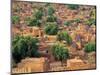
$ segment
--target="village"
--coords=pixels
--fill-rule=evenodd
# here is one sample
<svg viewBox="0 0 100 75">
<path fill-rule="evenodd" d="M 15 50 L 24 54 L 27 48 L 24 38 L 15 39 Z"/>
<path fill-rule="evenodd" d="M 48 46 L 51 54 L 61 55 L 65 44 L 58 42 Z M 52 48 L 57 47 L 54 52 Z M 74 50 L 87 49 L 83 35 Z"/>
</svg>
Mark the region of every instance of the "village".
<svg viewBox="0 0 100 75">
<path fill-rule="evenodd" d="M 81 5 L 76 5 L 76 8 L 74 8 L 69 4 L 60 4 L 46 3 L 28 2 L 14 1 L 12 4 L 12 16 L 17 16 L 17 18 L 15 17 L 12 22 L 12 40 L 17 36 L 22 36 L 22 38 L 29 36 L 33 37 L 29 39 L 35 38 L 38 39 L 38 42 L 36 43 L 38 55 L 40 56 L 30 55 L 30 57 L 23 54 L 24 56 L 21 57 L 22 59 L 17 64 L 14 62 L 11 64 L 15 63 L 15 67 L 12 67 L 12 73 L 25 73 L 44 72 L 65 71 L 82 70 L 96 69 L 96 50 L 95 46 L 96 40 L 96 23 L 94 22 L 96 18 L 95 12 L 96 10 L 95 6 Z M 60 45 L 62 49 L 62 45 L 67 51 L 69 53 L 66 55 L 64 55 L 66 57 L 59 57 L 59 56 L 64 56 L 59 54 L 59 55 L 55 57 L 56 53 L 54 55 L 53 51 L 52 51 L 56 44 L 60 47 Z M 29 21 L 27 20 L 30 20 L 32 19 L 34 12 L 40 11 L 36 9 L 41 9 L 44 13 L 45 14 L 41 17 L 37 16 L 34 17 L 37 18 L 39 17 L 39 21 L 37 20 L 33 20 L 32 23 Z M 12 43 L 13 50 L 16 49 L 23 48 L 22 50 L 25 48 L 18 46 L 18 48 L 17 48 L 16 44 L 14 44 Z M 90 46 L 86 47 L 86 46 L 89 42 L 89 45 L 91 42 L 94 43 Z M 48 17 L 48 12 L 45 12 L 47 11 L 51 12 Z M 13 58 L 17 57 L 15 55 L 14 57 L 12 53 L 12 58 Z M 16 58 L 20 58 L 20 56 L 21 55 L 18 55 L 19 57 Z M 63 58 L 65 59 L 63 64 Z M 26 20 L 27 16 L 29 18 Z M 50 10 L 48 10 L 49 8 L 50 6 Z M 51 28 L 50 30 L 50 26 L 52 26 Z M 23 45 L 19 43 L 19 44 L 23 46 Z M 92 21 L 90 20 L 91 18 L 92 20 Z M 47 27 L 45 26 L 46 24 L 47 26 Z M 32 48 L 30 47 L 29 47 L 30 49 Z M 56 49 L 61 49 L 59 48 L 58 48 Z M 21 52 L 25 53 L 24 52 L 24 51 Z M 57 61 L 56 59 L 58 57 Z M 69 7 L 70 5 L 70 9 Z M 54 26 L 55 24 L 55 28 Z"/>
</svg>

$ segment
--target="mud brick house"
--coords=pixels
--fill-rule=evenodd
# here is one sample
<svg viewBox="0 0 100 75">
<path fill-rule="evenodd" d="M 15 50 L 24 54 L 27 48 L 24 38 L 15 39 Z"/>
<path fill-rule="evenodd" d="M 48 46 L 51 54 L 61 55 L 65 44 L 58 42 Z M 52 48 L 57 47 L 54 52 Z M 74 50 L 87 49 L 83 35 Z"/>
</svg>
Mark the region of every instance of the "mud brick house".
<svg viewBox="0 0 100 75">
<path fill-rule="evenodd" d="M 31 27 L 23 26 L 25 27 L 20 27 L 20 31 L 19 28 L 13 27 L 12 31 L 16 34 L 17 33 L 18 33 L 23 36 L 30 36 L 39 38 L 44 37 L 44 33 L 43 30 L 37 27 Z"/>
<path fill-rule="evenodd" d="M 15 34 L 20 34 L 20 32 L 18 28 L 16 27 L 12 27 L 12 36 L 17 35 Z"/>
<path fill-rule="evenodd" d="M 81 69 L 79 70 L 84 69 L 89 69 L 91 66 L 91 68 L 95 68 L 95 65 L 91 65 L 91 64 L 84 60 L 84 61 L 80 59 L 77 57 L 73 58 L 75 59 L 71 59 L 67 60 L 67 70 L 77 70 Z"/>
<path fill-rule="evenodd" d="M 46 42 L 56 42 L 57 40 L 57 36 L 51 35 L 47 35 L 46 38 L 47 38 Z"/>
<path fill-rule="evenodd" d="M 94 52 L 92 52 L 87 55 L 89 56 L 87 56 L 90 63 L 96 63 L 95 57 L 96 59 L 96 53 Z"/>
<path fill-rule="evenodd" d="M 20 62 L 16 68 L 13 68 L 12 73 L 24 73 L 37 72 L 44 72 L 48 71 L 49 67 L 49 63 L 47 59 L 47 58 L 42 57 L 40 58 L 28 58 L 24 59 Z"/>
<path fill-rule="evenodd" d="M 37 27 L 32 27 L 32 31 L 30 32 L 32 32 L 32 36 L 41 38 L 42 36 L 43 38 L 44 34 L 43 30 Z"/>
</svg>

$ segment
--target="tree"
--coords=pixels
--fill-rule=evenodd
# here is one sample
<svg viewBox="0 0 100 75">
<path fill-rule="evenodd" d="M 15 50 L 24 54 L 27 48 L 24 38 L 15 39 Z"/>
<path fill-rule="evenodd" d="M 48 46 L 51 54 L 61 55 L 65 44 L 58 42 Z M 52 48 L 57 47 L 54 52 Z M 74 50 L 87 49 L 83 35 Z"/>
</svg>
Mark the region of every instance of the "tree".
<svg viewBox="0 0 100 75">
<path fill-rule="evenodd" d="M 48 14 L 49 16 L 54 15 L 52 14 L 56 11 L 52 8 L 54 7 L 49 6 L 48 9 Z"/>
<path fill-rule="evenodd" d="M 26 57 L 38 57 L 38 53 L 39 54 L 37 50 L 38 50 L 38 45 L 37 47 L 38 39 L 37 38 L 33 38 L 29 36 L 25 37 L 21 36 L 17 36 L 13 38 L 12 45 L 12 57 L 16 63 L 20 62 L 22 58 L 23 59 Z"/>
<path fill-rule="evenodd" d="M 35 19 L 30 19 L 30 20 L 26 22 L 28 22 L 28 26 L 40 26 L 41 24 L 41 20 Z"/>
<path fill-rule="evenodd" d="M 34 15 L 36 19 L 41 19 L 43 15 L 43 11 L 42 10 L 38 10 L 35 14 L 36 15 Z"/>
<path fill-rule="evenodd" d="M 56 23 L 48 23 L 45 27 L 45 33 L 49 35 L 56 35 L 58 31 L 58 27 Z"/>
<path fill-rule="evenodd" d="M 96 20 L 92 18 L 88 19 L 84 22 L 88 25 L 91 26 L 92 25 L 96 25 Z"/>
<path fill-rule="evenodd" d="M 57 37 L 59 41 L 63 41 L 62 40 L 66 41 L 66 42 L 69 46 L 72 42 L 72 39 L 66 31 L 60 31 L 62 32 L 58 32 Z"/>
<path fill-rule="evenodd" d="M 39 10 L 34 14 L 34 18 L 27 17 L 26 20 L 26 24 L 29 26 L 40 26 L 41 24 L 42 19 L 41 21 L 43 14 L 42 8 L 39 9 L 41 10 Z"/>
<path fill-rule="evenodd" d="M 74 10 L 78 9 L 79 7 L 79 5 L 75 4 L 68 4 L 68 8 Z"/>
<path fill-rule="evenodd" d="M 81 22 L 80 18 L 76 18 L 74 21 L 74 22 L 79 23 Z"/>
<path fill-rule="evenodd" d="M 36 38 L 33 38 L 29 36 L 24 38 L 26 39 L 26 42 L 28 46 L 27 56 L 32 57 L 38 57 L 39 55 L 38 50 L 37 52 L 38 48 L 38 47 L 37 43 L 40 41 Z"/>
<path fill-rule="evenodd" d="M 85 51 L 85 52 L 89 53 L 96 50 L 96 46 L 95 43 L 92 43 L 90 42 L 86 44 L 84 49 Z"/>
<path fill-rule="evenodd" d="M 14 16 L 10 17 L 12 18 L 12 24 L 18 24 L 20 20 L 19 16 Z"/>
<path fill-rule="evenodd" d="M 95 9 L 91 11 L 90 16 L 91 18 L 96 19 L 96 9 Z"/>
<path fill-rule="evenodd" d="M 25 45 L 25 41 L 23 37 L 16 36 L 13 40 L 12 42 L 12 56 L 13 56 L 14 61 L 17 63 L 17 62 L 20 62 L 20 60 L 22 59 L 25 53 L 24 51 L 26 51 L 26 45 Z M 23 47 L 23 48 L 22 47 Z M 22 49 L 21 48 L 22 48 Z"/>
<path fill-rule="evenodd" d="M 48 16 L 47 18 L 47 22 L 56 22 L 57 18 L 56 17 L 52 15 L 53 16 Z"/>
<path fill-rule="evenodd" d="M 44 7 L 45 6 L 46 7 L 50 6 L 50 3 L 45 3 Z"/>
<path fill-rule="evenodd" d="M 58 44 L 53 45 L 52 48 L 52 53 L 56 60 L 60 60 L 62 62 L 62 66 L 64 62 L 69 58 L 69 54 L 68 49 L 64 47 L 64 45 L 58 43 Z"/>
<path fill-rule="evenodd" d="M 68 26 L 72 23 L 69 21 L 65 21 L 64 24 L 66 26 Z"/>
</svg>

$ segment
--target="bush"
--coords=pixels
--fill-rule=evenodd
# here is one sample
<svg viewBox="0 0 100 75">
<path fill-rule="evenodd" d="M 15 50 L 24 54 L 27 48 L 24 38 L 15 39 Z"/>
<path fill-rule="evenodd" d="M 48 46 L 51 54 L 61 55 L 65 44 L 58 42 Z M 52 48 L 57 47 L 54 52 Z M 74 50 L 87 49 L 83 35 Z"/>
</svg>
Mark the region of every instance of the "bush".
<svg viewBox="0 0 100 75">
<path fill-rule="evenodd" d="M 22 58 L 23 59 L 26 57 L 38 57 L 38 50 L 37 52 L 38 48 L 37 43 L 38 43 L 38 39 L 27 36 L 28 37 L 19 36 L 17 36 L 13 39 L 12 44 L 12 57 L 16 63 L 20 62 Z"/>
<path fill-rule="evenodd" d="M 52 15 L 53 16 L 48 16 L 47 18 L 47 22 L 54 22 L 58 19 L 56 17 Z"/>
<path fill-rule="evenodd" d="M 92 10 L 90 14 L 91 18 L 96 19 L 96 10 L 94 10 L 96 9 Z"/>
<path fill-rule="evenodd" d="M 60 60 L 62 62 L 69 58 L 69 53 L 67 48 L 66 48 L 61 44 L 56 44 L 52 46 L 52 53 L 56 60 Z"/>
<path fill-rule="evenodd" d="M 66 41 L 66 42 L 69 46 L 72 42 L 72 39 L 67 32 L 63 31 L 61 33 L 60 31 L 57 35 L 57 37 L 59 41 L 63 40 Z"/>
<path fill-rule="evenodd" d="M 35 18 L 40 20 L 42 18 L 43 14 L 44 13 L 40 10 L 36 12 L 34 16 L 35 16 Z"/>
<path fill-rule="evenodd" d="M 96 46 L 95 43 L 89 43 L 85 45 L 85 52 L 87 52 L 88 53 L 96 50 Z"/>
<path fill-rule="evenodd" d="M 79 5 L 73 4 L 68 4 L 68 8 L 74 10 L 79 8 Z"/>
<path fill-rule="evenodd" d="M 65 26 L 69 26 L 71 23 L 72 22 L 66 21 L 64 23 Z"/>
<path fill-rule="evenodd" d="M 20 20 L 19 16 L 13 16 L 11 17 L 12 19 L 12 23 L 14 24 L 18 24 Z"/>
<path fill-rule="evenodd" d="M 80 18 L 77 18 L 73 21 L 79 23 L 81 22 Z"/>
<path fill-rule="evenodd" d="M 50 25 L 57 25 L 57 23 L 55 22 L 46 22 L 45 26 Z"/>
<path fill-rule="evenodd" d="M 90 26 L 92 25 L 96 25 L 96 20 L 91 18 L 87 20 L 86 19 L 85 23 Z"/>
<path fill-rule="evenodd" d="M 49 23 L 45 26 L 45 30 L 46 34 L 51 35 L 56 35 L 58 31 L 58 27 L 56 23 Z"/>
<path fill-rule="evenodd" d="M 50 6 L 50 3 L 45 3 L 44 7 L 45 6 L 46 7 Z"/>
<path fill-rule="evenodd" d="M 26 20 L 26 24 L 29 26 L 40 26 L 41 24 L 41 19 L 43 15 L 42 8 L 39 9 L 41 10 L 39 10 L 35 13 L 34 18 L 27 17 Z"/>
<path fill-rule="evenodd" d="M 48 14 L 49 16 L 54 15 L 52 14 L 56 11 L 52 8 L 54 7 L 49 6 L 48 9 Z"/>
<path fill-rule="evenodd" d="M 41 20 L 35 19 L 30 19 L 30 20 L 26 22 L 28 22 L 28 26 L 40 26 L 41 24 Z"/>
</svg>

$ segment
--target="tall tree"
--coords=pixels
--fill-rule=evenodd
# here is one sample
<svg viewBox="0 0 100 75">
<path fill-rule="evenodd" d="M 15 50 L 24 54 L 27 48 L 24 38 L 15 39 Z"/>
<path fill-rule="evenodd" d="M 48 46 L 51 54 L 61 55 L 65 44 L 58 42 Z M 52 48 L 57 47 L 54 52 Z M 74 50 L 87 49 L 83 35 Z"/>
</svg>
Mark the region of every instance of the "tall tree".
<svg viewBox="0 0 100 75">
<path fill-rule="evenodd" d="M 37 50 L 38 50 L 38 45 L 37 47 L 38 39 L 37 38 L 33 38 L 29 36 L 25 37 L 21 36 L 15 36 L 17 37 L 13 38 L 12 45 L 12 56 L 15 62 L 17 63 L 21 61 L 21 59 L 24 59 L 26 57 L 38 57 L 39 54 Z"/>
<path fill-rule="evenodd" d="M 58 35 L 58 40 L 61 41 L 62 40 L 66 41 L 66 42 L 69 46 L 72 42 L 72 39 L 66 31 L 60 31 L 62 32 L 58 32 L 57 37 Z"/>
<path fill-rule="evenodd" d="M 63 62 L 64 64 L 67 59 L 68 59 L 69 55 L 68 49 L 63 46 L 63 45 L 58 43 L 58 44 L 53 45 L 52 48 L 52 53 L 56 60 L 60 60 L 62 63 L 63 66 Z"/>
</svg>

